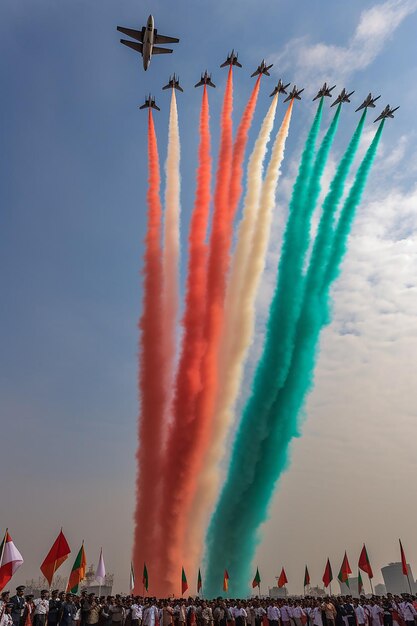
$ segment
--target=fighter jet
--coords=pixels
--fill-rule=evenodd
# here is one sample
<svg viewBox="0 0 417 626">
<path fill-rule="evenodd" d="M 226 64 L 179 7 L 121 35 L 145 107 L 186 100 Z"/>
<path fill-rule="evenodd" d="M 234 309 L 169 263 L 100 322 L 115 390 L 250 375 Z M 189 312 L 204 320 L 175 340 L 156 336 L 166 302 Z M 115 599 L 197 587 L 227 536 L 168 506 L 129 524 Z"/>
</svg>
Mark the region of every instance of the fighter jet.
<svg viewBox="0 0 417 626">
<path fill-rule="evenodd" d="M 180 86 L 179 81 L 179 77 L 176 77 L 176 76 L 175 72 L 172 77 L 170 75 L 168 84 L 166 85 L 162 88 L 163 90 L 172 89 L 176 89 L 183 93 L 184 89 Z"/>
<path fill-rule="evenodd" d="M 349 103 L 350 101 L 350 97 L 354 92 L 354 91 L 347 93 L 345 88 L 344 87 L 342 91 L 336 99 L 331 105 L 331 107 L 335 106 L 335 105 L 347 102 Z"/>
<path fill-rule="evenodd" d="M 304 91 L 304 88 L 300 90 L 298 90 L 295 84 L 294 86 L 287 98 L 283 101 L 286 102 L 295 99 L 301 100 L 300 94 Z"/>
<path fill-rule="evenodd" d="M 395 108 L 390 108 L 390 105 L 387 105 L 380 115 L 373 121 L 376 122 L 388 118 L 394 118 L 394 117 L 393 113 L 400 108 L 399 106 Z"/>
<path fill-rule="evenodd" d="M 318 92 L 316 96 L 313 98 L 313 102 L 314 101 L 322 97 L 332 97 L 331 91 L 337 86 L 335 84 L 333 87 L 329 87 L 326 82 L 325 82 L 322 87 Z"/>
<path fill-rule="evenodd" d="M 160 35 L 154 25 L 154 19 L 152 15 L 149 15 L 146 26 L 139 30 L 132 29 L 118 26 L 117 30 L 139 42 L 120 39 L 121 43 L 141 54 L 143 58 L 143 65 L 145 72 L 148 68 L 153 54 L 163 54 L 172 53 L 173 49 L 158 47 L 156 44 L 178 43 L 180 39 L 172 37 Z"/>
<path fill-rule="evenodd" d="M 357 112 L 362 109 L 370 107 L 375 108 L 375 104 L 374 103 L 382 96 L 378 96 L 374 98 L 373 98 L 371 93 L 370 92 L 362 104 L 357 108 L 355 112 Z"/>
<path fill-rule="evenodd" d="M 260 74 L 264 74 L 265 75 L 270 76 L 270 74 L 268 70 L 274 65 L 272 63 L 271 65 L 267 66 L 264 59 L 263 59 L 261 63 L 257 68 L 255 72 L 251 74 L 251 77 L 253 77 Z"/>
<path fill-rule="evenodd" d="M 233 65 L 242 68 L 241 64 L 238 60 L 238 53 L 234 54 L 234 48 L 229 55 L 228 53 L 227 59 L 219 66 L 222 68 L 227 66 L 231 66 Z"/>
<path fill-rule="evenodd" d="M 277 94 L 278 93 L 287 94 L 287 91 L 286 91 L 290 84 L 291 83 L 284 85 L 281 79 L 278 82 L 277 86 L 274 89 L 270 96 L 271 97 Z"/>
<path fill-rule="evenodd" d="M 204 74 L 202 72 L 200 81 L 195 84 L 195 87 L 197 87 L 205 85 L 215 88 L 217 86 L 212 82 L 211 78 L 211 74 L 208 74 L 207 69 Z"/>
<path fill-rule="evenodd" d="M 142 106 L 138 107 L 141 109 L 152 108 L 157 110 L 160 111 L 160 108 L 156 105 L 155 100 L 155 98 L 151 96 L 151 94 L 149 94 L 149 95 L 146 99 L 145 97 L 145 102 Z"/>
</svg>

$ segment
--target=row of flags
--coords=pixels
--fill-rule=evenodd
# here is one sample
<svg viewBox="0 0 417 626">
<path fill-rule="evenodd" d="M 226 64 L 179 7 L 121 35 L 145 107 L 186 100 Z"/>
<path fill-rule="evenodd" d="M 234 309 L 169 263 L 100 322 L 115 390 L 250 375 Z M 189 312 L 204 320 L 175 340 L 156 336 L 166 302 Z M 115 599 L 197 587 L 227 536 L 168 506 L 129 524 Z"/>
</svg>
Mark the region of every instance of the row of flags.
<svg viewBox="0 0 417 626">
<path fill-rule="evenodd" d="M 4 589 L 18 569 L 24 562 L 23 558 L 13 541 L 7 529 L 0 547 L 0 592 Z M 58 569 L 67 559 L 71 552 L 70 548 L 61 528 L 60 532 L 54 543 L 42 563 L 40 569 L 51 588 L 53 577 Z M 80 584 L 85 578 L 87 566 L 86 556 L 83 542 L 78 552 L 69 577 L 66 589 L 66 592 L 77 593 Z M 101 585 L 105 580 L 106 572 L 103 554 L 103 550 L 101 549 L 95 577 L 96 581 Z"/>
<path fill-rule="evenodd" d="M 363 591 L 364 587 L 361 571 L 367 574 L 372 587 L 372 579 L 374 575 L 366 547 L 364 544 L 359 557 L 358 564 L 358 590 L 360 595 Z M 349 576 L 352 572 L 346 551 L 337 577 L 340 582 L 346 584 L 349 588 Z M 328 557 L 322 579 L 325 588 L 330 587 L 333 580 L 333 574 L 330 560 Z M 404 550 L 400 539 L 400 550 L 402 567 L 402 571 L 409 581 L 408 568 Z M 288 579 L 283 566 L 281 572 L 277 580 L 277 586 L 281 588 L 288 584 Z M 182 595 L 189 589 L 186 574 L 183 566 L 181 572 L 181 591 Z M 260 591 L 261 579 L 258 566 L 252 582 L 252 588 L 258 588 Z M 223 591 L 227 594 L 229 587 L 229 583 L 230 577 L 228 572 L 225 568 L 223 578 Z M 146 564 L 144 563 L 143 586 L 144 591 L 148 591 L 149 583 L 149 579 Z M 310 573 L 306 564 L 304 575 L 304 589 L 310 586 L 311 582 Z M 202 581 L 201 572 L 199 568 L 197 582 L 197 595 L 202 591 Z M 131 582 L 130 587 L 133 591 L 135 584 L 133 565 L 131 565 Z"/>
<path fill-rule="evenodd" d="M 16 547 L 7 528 L 0 549 L 0 592 L 4 589 L 18 569 L 24 562 L 22 555 Z M 51 587 L 55 573 L 66 560 L 71 552 L 70 548 L 61 528 L 60 533 L 39 568 Z M 83 542 L 78 552 L 69 577 L 66 590 L 72 593 L 77 593 L 80 584 L 85 578 L 87 566 L 86 556 Z M 358 562 L 358 591 L 362 594 L 363 586 L 361 571 L 367 574 L 372 587 L 373 572 L 367 550 L 364 543 Z M 339 581 L 349 586 L 349 576 L 352 572 L 346 550 L 343 559 L 338 576 Z M 104 583 L 106 574 L 103 552 L 101 548 L 95 579 L 100 585 Z M 322 579 L 325 588 L 329 587 L 333 579 L 333 574 L 330 560 L 328 557 Z M 410 583 L 406 557 L 401 541 L 399 539 L 402 571 Z M 149 590 L 149 577 L 146 563 L 144 563 L 142 579 L 143 592 Z M 181 588 L 182 596 L 189 588 L 184 567 L 181 569 Z M 277 579 L 278 588 L 284 587 L 289 582 L 283 566 L 280 575 Z M 223 592 L 228 593 L 230 576 L 225 568 L 223 578 Z M 261 579 L 258 567 L 251 586 L 260 590 Z M 135 576 L 133 564 L 131 562 L 130 577 L 130 590 L 135 589 Z M 203 586 L 201 572 L 199 568 L 197 580 L 197 594 L 201 593 Z M 304 576 L 304 589 L 310 585 L 310 574 L 306 564 Z"/>
</svg>

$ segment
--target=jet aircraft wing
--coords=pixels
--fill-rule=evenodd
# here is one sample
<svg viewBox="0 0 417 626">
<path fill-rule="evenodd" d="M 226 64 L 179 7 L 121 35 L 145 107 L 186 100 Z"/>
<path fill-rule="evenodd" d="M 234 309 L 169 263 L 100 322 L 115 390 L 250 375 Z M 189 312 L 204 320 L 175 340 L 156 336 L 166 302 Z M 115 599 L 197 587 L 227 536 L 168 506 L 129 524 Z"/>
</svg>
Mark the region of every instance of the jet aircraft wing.
<svg viewBox="0 0 417 626">
<path fill-rule="evenodd" d="M 172 53 L 173 51 L 174 50 L 166 48 L 162 48 L 155 46 L 153 46 L 152 51 L 153 54 L 163 54 Z"/>
<path fill-rule="evenodd" d="M 141 53 L 142 55 L 143 51 L 143 45 L 142 43 L 138 43 L 127 40 L 121 39 L 120 42 L 128 47 L 129 47 L 135 51 Z"/>
<path fill-rule="evenodd" d="M 140 31 L 128 28 L 118 26 L 117 29 L 120 33 L 121 32 L 129 37 L 130 37 L 139 41 L 143 42 L 143 31 Z"/>
<path fill-rule="evenodd" d="M 178 38 L 161 35 L 158 33 L 156 33 L 154 40 L 156 44 L 161 44 L 178 43 L 179 39 Z"/>
</svg>

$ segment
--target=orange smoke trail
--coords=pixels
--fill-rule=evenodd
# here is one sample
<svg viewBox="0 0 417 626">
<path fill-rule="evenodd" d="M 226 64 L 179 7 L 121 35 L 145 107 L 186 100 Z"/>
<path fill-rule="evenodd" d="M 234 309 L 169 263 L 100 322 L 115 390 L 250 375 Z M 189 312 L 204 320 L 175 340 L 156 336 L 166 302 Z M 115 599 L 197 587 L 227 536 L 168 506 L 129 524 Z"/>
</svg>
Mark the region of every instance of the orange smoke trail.
<svg viewBox="0 0 417 626">
<path fill-rule="evenodd" d="M 165 406 L 164 371 L 164 361 L 161 348 L 162 314 L 162 300 L 161 225 L 162 212 L 159 194 L 160 182 L 160 175 L 157 142 L 151 109 L 149 109 L 148 126 L 148 149 L 149 173 L 147 198 L 148 210 L 148 223 L 145 241 L 143 313 L 139 324 L 141 333 L 140 344 L 139 379 L 140 406 L 139 431 L 139 446 L 137 454 L 137 494 L 135 516 L 134 552 L 133 559 L 136 573 L 142 570 L 145 560 L 151 573 L 155 567 L 154 541 L 156 525 L 156 516 L 159 504 L 160 493 L 154 481 L 161 463 L 161 441 Z"/>
<path fill-rule="evenodd" d="M 238 128 L 235 142 L 233 148 L 233 154 L 229 193 L 229 206 L 231 213 L 230 227 L 233 227 L 233 221 L 242 193 L 243 162 L 248 138 L 248 134 L 252 121 L 256 105 L 260 87 L 261 73 L 257 79 L 251 95 L 243 114 L 240 124 Z"/>
<path fill-rule="evenodd" d="M 206 241 L 210 207 L 211 165 L 208 94 L 204 85 L 200 119 L 200 140 L 196 195 L 189 236 L 189 256 L 186 301 L 186 307 L 183 321 L 184 331 L 181 354 L 178 368 L 173 411 L 174 420 L 169 432 L 165 463 L 163 469 L 162 506 L 159 517 L 161 526 L 161 537 L 153 548 L 158 558 L 158 595 L 165 597 L 176 591 L 178 580 L 176 568 L 181 561 L 181 508 L 182 502 L 180 486 L 187 480 L 187 469 L 184 465 L 193 444 L 193 431 L 197 397 L 201 390 L 201 383 L 200 367 L 205 345 L 203 333 L 206 304 L 207 269 L 207 246 Z"/>
</svg>

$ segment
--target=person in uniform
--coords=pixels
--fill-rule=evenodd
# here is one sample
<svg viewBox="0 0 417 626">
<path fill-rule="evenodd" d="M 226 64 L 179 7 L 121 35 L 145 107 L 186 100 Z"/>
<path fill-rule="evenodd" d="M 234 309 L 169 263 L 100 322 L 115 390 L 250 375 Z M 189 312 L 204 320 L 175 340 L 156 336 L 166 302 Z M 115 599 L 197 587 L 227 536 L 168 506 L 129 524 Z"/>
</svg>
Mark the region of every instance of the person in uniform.
<svg viewBox="0 0 417 626">
<path fill-rule="evenodd" d="M 46 626 L 47 619 L 49 611 L 49 590 L 41 590 L 41 597 L 34 600 L 34 605 L 33 622 L 34 626 Z"/>
<path fill-rule="evenodd" d="M 57 626 L 62 603 L 62 601 L 59 597 L 59 590 L 53 590 L 49 602 L 48 618 L 47 620 L 48 626 Z"/>
<path fill-rule="evenodd" d="M 74 626 L 77 608 L 74 602 L 73 597 L 71 593 L 67 593 L 65 596 L 65 600 L 62 604 L 59 618 L 59 622 L 60 626 Z"/>
<path fill-rule="evenodd" d="M 11 611 L 11 615 L 13 622 L 13 626 L 21 626 L 23 623 L 23 618 L 24 610 L 26 605 L 26 601 L 24 595 L 25 586 L 21 585 L 16 588 L 16 594 L 10 598 L 10 603 L 12 606 Z"/>
</svg>

